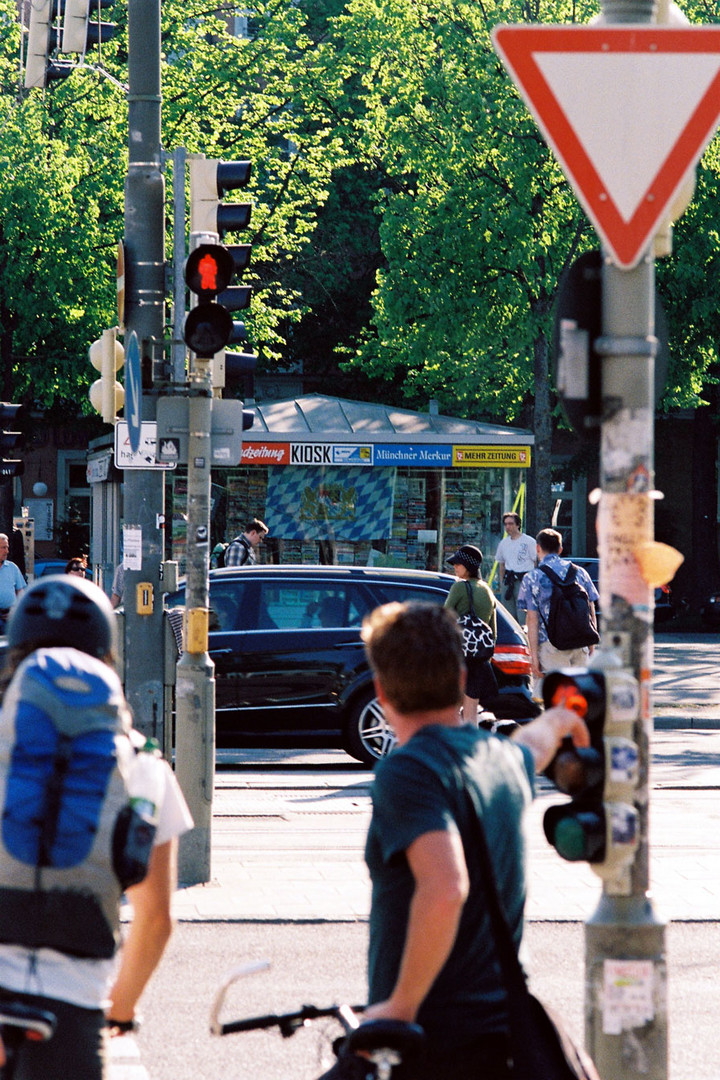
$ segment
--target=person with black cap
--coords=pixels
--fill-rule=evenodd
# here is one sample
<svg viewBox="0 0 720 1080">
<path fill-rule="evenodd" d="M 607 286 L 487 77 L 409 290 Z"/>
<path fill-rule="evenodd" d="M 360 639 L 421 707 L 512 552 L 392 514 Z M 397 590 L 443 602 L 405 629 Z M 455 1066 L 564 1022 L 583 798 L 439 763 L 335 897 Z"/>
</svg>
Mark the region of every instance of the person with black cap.
<svg viewBox="0 0 720 1080">
<path fill-rule="evenodd" d="M 468 544 L 462 546 L 446 561 L 453 567 L 457 580 L 451 588 L 444 606 L 454 611 L 458 617 L 468 614 L 472 605 L 477 616 L 492 628 L 494 642 L 497 637 L 496 606 L 495 596 L 489 586 L 480 577 L 483 555 L 478 547 Z M 466 723 L 477 723 L 479 703 L 489 702 L 497 693 L 498 687 L 491 661 L 466 655 L 467 679 L 463 701 L 463 718 Z"/>
</svg>

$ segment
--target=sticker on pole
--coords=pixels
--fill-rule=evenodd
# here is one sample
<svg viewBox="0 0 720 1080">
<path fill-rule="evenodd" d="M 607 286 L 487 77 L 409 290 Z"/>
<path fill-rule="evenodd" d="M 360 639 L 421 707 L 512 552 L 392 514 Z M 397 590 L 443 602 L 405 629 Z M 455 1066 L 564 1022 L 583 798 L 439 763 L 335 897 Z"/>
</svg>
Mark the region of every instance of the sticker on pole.
<svg viewBox="0 0 720 1080">
<path fill-rule="evenodd" d="M 497 27 L 493 33 L 494 45 L 596 230 L 618 266 L 628 269 L 637 264 L 667 216 L 684 182 L 713 135 L 720 120 L 720 26 L 678 28 L 663 26 L 556 26 L 521 25 Z"/>
</svg>

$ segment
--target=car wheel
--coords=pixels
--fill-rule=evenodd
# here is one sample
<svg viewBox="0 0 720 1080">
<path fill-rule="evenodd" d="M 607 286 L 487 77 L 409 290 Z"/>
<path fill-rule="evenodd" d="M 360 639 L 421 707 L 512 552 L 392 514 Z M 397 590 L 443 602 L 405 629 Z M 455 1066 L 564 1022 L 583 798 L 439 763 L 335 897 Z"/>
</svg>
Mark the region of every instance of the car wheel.
<svg viewBox="0 0 720 1080">
<path fill-rule="evenodd" d="M 346 728 L 346 749 L 351 756 L 364 763 L 371 766 L 388 754 L 396 743 L 396 736 L 386 719 L 380 703 L 372 690 L 367 690 L 356 698 L 352 704 Z"/>
</svg>

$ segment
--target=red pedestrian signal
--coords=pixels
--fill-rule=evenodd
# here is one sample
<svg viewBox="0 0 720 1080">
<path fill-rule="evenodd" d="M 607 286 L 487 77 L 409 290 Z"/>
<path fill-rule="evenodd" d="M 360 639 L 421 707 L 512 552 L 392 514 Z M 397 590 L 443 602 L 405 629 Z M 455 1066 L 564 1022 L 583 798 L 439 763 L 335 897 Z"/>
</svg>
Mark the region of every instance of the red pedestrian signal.
<svg viewBox="0 0 720 1080">
<path fill-rule="evenodd" d="M 228 287 L 235 271 L 233 256 L 227 248 L 219 244 L 199 244 L 187 258 L 185 266 L 185 280 L 190 290 L 202 301 L 212 299 Z"/>
<path fill-rule="evenodd" d="M 200 261 L 198 265 L 200 290 L 216 293 L 218 290 L 218 267 L 216 259 L 206 254 Z"/>
<path fill-rule="evenodd" d="M 198 302 L 187 315 L 184 331 L 184 339 L 189 348 L 201 359 L 210 359 L 226 345 L 230 338 L 233 326 L 232 319 L 227 309 L 215 300 L 218 294 L 226 290 L 233 276 L 235 269 L 233 255 L 221 244 L 201 244 L 190 253 L 185 266 L 185 280 L 189 288 L 198 297 Z"/>
</svg>

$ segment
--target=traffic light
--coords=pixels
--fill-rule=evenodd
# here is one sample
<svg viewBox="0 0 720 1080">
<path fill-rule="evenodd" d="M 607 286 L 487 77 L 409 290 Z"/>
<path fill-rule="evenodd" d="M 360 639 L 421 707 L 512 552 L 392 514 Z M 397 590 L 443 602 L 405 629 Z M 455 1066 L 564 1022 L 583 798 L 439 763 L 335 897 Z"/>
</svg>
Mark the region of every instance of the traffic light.
<svg viewBox="0 0 720 1080">
<path fill-rule="evenodd" d="M 124 365 L 125 353 L 122 344 L 117 341 L 116 328 L 104 330 L 101 338 L 93 342 L 89 350 L 89 357 L 92 364 L 101 374 L 101 378 L 95 381 L 90 388 L 89 397 L 92 405 L 99 412 L 106 423 L 113 423 L 117 413 L 124 403 L 125 393 L 122 384 L 116 380 L 116 372 Z"/>
<path fill-rule="evenodd" d="M 250 203 L 224 204 L 219 201 L 225 192 L 242 188 L 248 184 L 251 174 L 251 161 L 228 162 L 198 157 L 190 159 L 191 218 L 190 229 L 191 234 L 213 234 L 222 238 L 226 232 L 234 232 L 247 228 L 250 222 L 252 207 Z M 243 269 L 248 265 L 249 253 Z"/>
<path fill-rule="evenodd" d="M 84 55 L 88 48 L 113 38 L 117 29 L 116 24 L 100 21 L 99 17 L 101 9 L 114 7 L 115 0 L 65 0 L 63 29 L 61 47 L 62 53 L 79 53 Z M 92 13 L 97 13 L 97 19 L 91 19 Z"/>
<path fill-rule="evenodd" d="M 185 266 L 185 280 L 192 293 L 196 295 L 198 301 L 186 318 L 184 329 L 184 339 L 189 348 L 201 359 L 210 359 L 225 347 L 233 331 L 233 320 L 227 308 L 217 302 L 217 296 L 227 289 L 234 273 L 234 265 L 231 253 L 222 244 L 202 243 L 190 253 Z"/>
<path fill-rule="evenodd" d="M 38 87 L 44 88 L 48 81 L 66 78 L 73 69 L 74 65 L 68 62 L 51 60 L 51 55 L 57 47 L 58 0 L 32 0 L 30 7 L 30 18 L 28 30 L 24 85 L 26 89 Z"/>
<path fill-rule="evenodd" d="M 79 53 L 84 55 L 89 47 L 111 39 L 115 35 L 117 28 L 116 24 L 99 21 L 100 9 L 114 6 L 114 0 L 33 0 L 29 6 L 30 14 L 24 84 L 26 88 L 44 88 L 48 81 L 66 78 L 77 67 L 73 62 L 51 58 L 59 47 L 62 53 Z M 90 18 L 96 12 L 98 19 Z"/>
<path fill-rule="evenodd" d="M 622 894 L 629 888 L 628 870 L 638 845 L 639 814 L 632 802 L 639 775 L 639 749 L 632 736 L 639 709 L 638 682 L 627 672 L 615 668 L 606 670 L 568 669 L 549 673 L 542 679 L 545 708 L 562 703 L 584 718 L 590 734 L 590 747 L 576 748 L 569 738 L 564 741 L 546 773 L 559 790 L 571 796 L 572 802 L 550 807 L 544 815 L 544 829 L 547 839 L 563 858 L 569 861 L 588 861 L 595 872 L 613 885 L 614 890 Z"/>
<path fill-rule="evenodd" d="M 234 275 L 240 276 L 250 263 L 251 245 L 224 246 L 218 242 L 226 232 L 242 230 L 249 225 L 252 208 L 250 203 L 224 204 L 220 200 L 224 192 L 243 187 L 250 181 L 251 169 L 250 161 L 224 162 L 213 159 L 191 158 L 190 163 L 190 231 L 191 253 L 186 263 L 185 280 L 199 302 L 187 317 L 184 336 L 186 344 L 202 359 L 210 359 L 220 353 L 233 338 L 237 330 L 229 313 L 249 308 L 252 290 L 249 286 L 231 286 Z M 219 386 L 219 375 L 213 375 L 213 386 Z"/>
<path fill-rule="evenodd" d="M 25 408 L 21 404 L 0 403 L 0 479 L 21 476 L 24 472 L 24 462 L 14 455 L 25 445 L 25 435 L 20 429 L 24 418 Z"/>
</svg>

